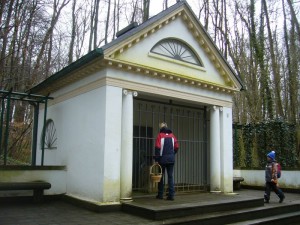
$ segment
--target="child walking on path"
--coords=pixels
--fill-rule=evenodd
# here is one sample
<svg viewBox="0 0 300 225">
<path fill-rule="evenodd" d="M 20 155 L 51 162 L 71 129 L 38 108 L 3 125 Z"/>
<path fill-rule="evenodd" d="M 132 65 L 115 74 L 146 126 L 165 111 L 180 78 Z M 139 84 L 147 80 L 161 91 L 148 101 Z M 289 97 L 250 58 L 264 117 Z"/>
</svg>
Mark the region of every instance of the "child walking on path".
<svg viewBox="0 0 300 225">
<path fill-rule="evenodd" d="M 275 159 L 275 151 L 271 151 L 271 152 L 267 154 L 267 164 L 265 168 L 265 182 L 266 180 L 265 189 L 265 193 L 264 195 L 265 203 L 269 203 L 271 190 L 272 190 L 276 193 L 280 200 L 279 199 L 279 203 L 282 203 L 285 197 L 284 193 L 282 191 L 278 186 L 277 169 L 277 163 Z"/>
</svg>

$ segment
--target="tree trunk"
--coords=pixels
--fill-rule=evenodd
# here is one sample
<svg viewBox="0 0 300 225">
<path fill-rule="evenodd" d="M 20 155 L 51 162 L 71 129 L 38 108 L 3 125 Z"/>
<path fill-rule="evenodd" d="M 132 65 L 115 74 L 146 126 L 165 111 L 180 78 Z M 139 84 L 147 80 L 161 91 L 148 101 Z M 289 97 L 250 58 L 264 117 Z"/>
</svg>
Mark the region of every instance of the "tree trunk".
<svg viewBox="0 0 300 225">
<path fill-rule="evenodd" d="M 300 26 L 298 21 L 297 18 L 293 5 L 291 1 L 292 0 L 287 0 L 290 10 L 292 18 L 292 20 L 295 25 L 296 31 L 297 29 L 297 35 L 299 43 L 300 45 Z"/>
<path fill-rule="evenodd" d="M 94 26 L 93 33 L 93 49 L 96 49 L 97 47 L 98 31 L 98 24 L 99 12 L 100 0 L 96 0 L 95 11 L 94 25 L 93 28 Z"/>
<path fill-rule="evenodd" d="M 149 19 L 150 2 L 150 0 L 143 0 L 143 19 L 142 21 L 144 22 Z"/>
<path fill-rule="evenodd" d="M 31 30 L 34 17 L 35 14 L 37 9 L 38 2 L 37 1 L 39 0 L 33 0 L 30 9 L 29 15 L 30 15 L 25 28 L 24 27 L 23 37 L 21 41 L 23 47 L 22 48 L 21 59 L 22 57 L 21 75 L 24 79 L 23 80 L 21 90 L 25 90 L 29 88 L 31 84 L 31 78 L 30 73 L 31 69 L 31 62 L 30 64 L 31 58 L 31 54 L 32 54 L 29 49 L 31 45 L 30 40 Z"/>
<path fill-rule="evenodd" d="M 294 94 L 292 90 L 293 88 L 291 83 L 293 79 L 291 78 L 293 77 L 292 66 L 291 53 L 289 43 L 289 39 L 290 41 L 288 34 L 287 21 L 284 3 L 284 0 L 282 0 L 283 11 L 284 17 L 284 33 L 286 52 L 287 67 L 288 73 L 288 89 L 289 87 L 288 94 L 289 92 L 288 98 L 290 103 L 288 108 L 289 114 L 289 121 L 293 122 L 294 113 L 294 109 L 292 109 L 293 101 L 294 103 L 294 98 L 293 93 Z"/>
<path fill-rule="evenodd" d="M 76 27 L 77 21 L 76 12 L 75 14 L 77 0 L 73 0 L 72 9 L 72 24 L 71 37 L 69 51 L 68 58 L 68 62 L 70 65 L 73 61 L 74 47 L 76 35 Z"/>
<path fill-rule="evenodd" d="M 168 7 L 168 0 L 164 0 L 163 3 L 163 10 L 167 9 Z"/>
<path fill-rule="evenodd" d="M 273 43 L 274 43 L 270 26 L 269 15 L 267 7 L 266 0 L 262 0 L 262 5 L 264 10 L 264 14 L 266 18 L 266 23 L 267 27 L 269 44 L 270 48 L 271 62 L 272 71 L 274 83 L 275 103 L 276 114 L 281 117 L 283 118 L 284 117 L 282 104 L 281 97 L 281 85 L 280 81 L 281 81 L 280 77 L 279 66 L 278 66 L 275 54 Z"/>
<path fill-rule="evenodd" d="M 109 24 L 110 12 L 111 0 L 108 0 L 107 4 L 108 3 L 107 15 L 106 19 L 105 34 L 105 44 L 109 43 L 108 42 L 108 30 Z"/>
<path fill-rule="evenodd" d="M 33 74 L 36 76 L 37 76 L 39 69 L 41 65 L 41 61 L 45 51 L 47 45 L 50 38 L 53 33 L 54 28 L 59 18 L 61 11 L 70 1 L 71 0 L 63 0 L 62 4 L 59 7 L 59 2 L 56 1 L 58 0 L 54 0 L 53 9 L 53 14 L 51 20 L 50 26 L 47 31 L 42 42 L 40 51 L 39 52 L 35 65 Z M 38 76 L 37 79 L 35 82 L 36 82 L 40 79 Z"/>
<path fill-rule="evenodd" d="M 4 79 L 8 77 L 6 74 L 6 54 L 8 42 L 8 35 L 12 27 L 10 26 L 12 15 L 13 10 L 14 0 L 11 0 L 7 10 L 7 14 L 5 23 L 3 31 L 1 32 L 2 34 L 2 45 L 0 57 L 0 80 L 0 88 L 3 89 L 8 88 L 9 81 L 7 81 Z M 0 8 L 4 8 L 4 4 L 3 6 Z"/>
<path fill-rule="evenodd" d="M 238 38 L 236 43 L 239 47 L 238 54 L 241 54 L 242 58 L 238 55 L 236 57 L 240 57 L 239 60 L 240 61 L 238 69 L 240 68 L 241 74 L 245 73 L 244 80 L 246 84 L 247 90 L 245 93 L 246 103 L 243 107 L 245 111 L 241 118 L 242 123 L 253 122 L 257 122 L 261 121 L 262 115 L 261 117 L 262 112 L 261 107 L 262 102 L 261 97 L 259 93 L 259 86 L 257 72 L 258 68 L 255 55 L 255 51 L 253 51 L 254 47 L 253 48 L 254 43 L 253 39 L 256 39 L 256 35 L 254 34 L 255 38 L 253 38 L 251 23 L 247 21 L 243 14 L 240 10 L 238 5 L 236 3 L 236 10 L 240 17 L 245 26 L 247 30 L 248 36 L 250 38 L 249 42 L 249 46 L 246 45 L 244 38 L 246 34 L 238 35 L 238 28 L 235 34 Z M 249 52 L 249 56 L 247 55 L 247 51 Z M 247 12 L 249 15 L 250 13 L 248 10 Z"/>
<path fill-rule="evenodd" d="M 138 8 L 138 0 L 135 0 L 133 4 L 135 4 L 133 6 L 133 10 L 130 23 L 136 22 L 136 20 L 135 22 L 137 14 Z"/>
<path fill-rule="evenodd" d="M 96 6 L 95 8 L 96 2 L 98 0 L 94 0 L 94 4 L 91 4 L 91 9 L 90 24 L 89 45 L 88 52 L 92 51 L 93 36 L 94 30 L 94 22 L 95 14 Z"/>
<path fill-rule="evenodd" d="M 265 67 L 264 58 L 264 48 L 265 50 L 264 43 L 264 26 L 262 14 L 261 13 L 260 19 L 260 23 L 259 38 L 256 37 L 255 8 L 255 1 L 251 0 L 250 10 L 251 30 L 250 38 L 250 42 L 252 42 L 252 46 L 255 54 L 254 53 L 255 60 L 256 58 L 260 69 L 260 92 L 262 99 L 262 105 L 263 119 L 267 119 L 268 118 L 273 119 L 273 102 L 270 89 L 269 86 L 268 78 L 268 74 Z"/>
<path fill-rule="evenodd" d="M 284 29 L 286 44 L 288 64 L 288 80 L 290 107 L 289 112 L 290 110 L 290 116 L 289 121 L 296 124 L 299 111 L 298 97 L 296 96 L 299 96 L 299 80 L 297 75 L 298 69 L 299 52 L 299 47 L 296 42 L 297 42 L 295 30 L 296 30 L 297 24 L 292 15 L 290 31 L 290 35 L 288 35 L 288 30 L 286 22 L 286 15 L 284 5 L 283 3 L 284 17 Z"/>
</svg>

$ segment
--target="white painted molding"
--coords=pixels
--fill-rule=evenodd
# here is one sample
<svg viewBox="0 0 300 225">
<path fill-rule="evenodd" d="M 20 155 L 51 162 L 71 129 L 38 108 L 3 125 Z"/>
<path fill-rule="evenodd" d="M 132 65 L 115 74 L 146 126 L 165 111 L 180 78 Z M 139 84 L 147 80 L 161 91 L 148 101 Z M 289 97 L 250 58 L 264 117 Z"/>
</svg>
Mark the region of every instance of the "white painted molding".
<svg viewBox="0 0 300 225">
<path fill-rule="evenodd" d="M 79 95 L 96 89 L 107 85 L 112 86 L 123 88 L 123 90 L 134 90 L 138 93 L 139 91 L 157 94 L 157 90 L 158 90 L 156 86 L 142 84 L 124 80 L 111 78 L 104 78 L 97 80 L 87 84 L 84 86 L 62 94 L 55 97 L 53 101 L 49 101 L 49 106 L 57 104 L 68 99 L 70 99 Z M 218 100 L 220 99 L 209 97 L 196 95 L 188 93 L 173 90 L 165 89 L 160 89 L 160 95 L 177 98 L 194 102 L 201 102 L 208 105 L 213 106 L 211 105 L 216 105 L 224 107 L 232 108 L 232 102 L 230 101 Z M 196 81 L 195 85 L 202 86 L 202 84 Z M 211 107 L 207 107 L 207 111 L 209 111 Z M 43 108 L 43 105 L 40 106 Z"/>
</svg>

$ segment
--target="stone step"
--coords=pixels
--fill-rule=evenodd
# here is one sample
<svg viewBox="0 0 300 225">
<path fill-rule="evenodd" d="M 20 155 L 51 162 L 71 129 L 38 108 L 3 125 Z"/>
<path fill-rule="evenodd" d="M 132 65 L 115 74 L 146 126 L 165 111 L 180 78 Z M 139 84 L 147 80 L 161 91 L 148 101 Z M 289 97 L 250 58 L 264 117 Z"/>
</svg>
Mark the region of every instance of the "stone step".
<svg viewBox="0 0 300 225">
<path fill-rule="evenodd" d="M 264 207 L 257 207 L 246 209 L 217 212 L 196 215 L 177 218 L 163 220 L 163 224 L 168 224 L 197 225 L 199 224 L 204 225 L 246 225 L 263 224 L 282 225 L 283 223 L 291 225 L 299 224 L 300 212 L 299 213 L 300 205 L 281 205 L 281 206 L 269 208 Z"/>
<path fill-rule="evenodd" d="M 299 211 L 297 212 L 293 212 L 281 214 L 273 216 L 266 217 L 258 219 L 249 220 L 241 222 L 227 224 L 230 225 L 272 225 L 280 225 L 284 224 L 289 225 L 298 225 L 300 220 L 300 213 Z"/>
<path fill-rule="evenodd" d="M 171 203 L 166 205 L 165 200 L 156 200 L 148 199 L 147 205 L 145 202 L 146 200 L 134 202 L 124 203 L 122 205 L 122 211 L 124 212 L 154 220 L 165 220 L 167 219 L 184 217 L 197 215 L 202 214 L 200 215 L 206 214 L 231 210 L 244 209 L 263 206 L 264 205 L 263 198 L 253 197 L 249 198 L 226 200 L 219 200 L 214 202 L 210 201 L 204 202 L 202 201 L 190 203 L 174 204 L 173 202 L 167 201 Z"/>
<path fill-rule="evenodd" d="M 263 198 L 259 197 L 237 195 L 233 196 L 206 194 L 194 196 L 187 195 L 179 196 L 173 201 L 160 200 L 153 198 L 135 199 L 133 202 L 123 203 L 121 207 L 122 211 L 128 213 L 150 219 L 155 220 L 160 223 L 167 224 L 199 224 L 203 225 L 207 224 L 211 225 L 230 224 L 260 224 L 263 222 L 270 225 L 271 221 L 287 221 L 287 224 L 293 224 L 293 222 L 299 220 L 300 205 L 300 201 L 292 203 L 286 202 L 281 204 L 277 203 L 264 204 Z"/>
</svg>

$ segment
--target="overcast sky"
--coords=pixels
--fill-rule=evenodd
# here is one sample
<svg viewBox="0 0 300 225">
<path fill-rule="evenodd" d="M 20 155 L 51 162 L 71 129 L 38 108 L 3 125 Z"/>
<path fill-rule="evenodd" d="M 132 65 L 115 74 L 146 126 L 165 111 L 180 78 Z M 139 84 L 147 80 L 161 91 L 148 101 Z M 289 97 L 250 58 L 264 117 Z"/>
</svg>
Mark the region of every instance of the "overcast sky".
<svg viewBox="0 0 300 225">
<path fill-rule="evenodd" d="M 150 0 L 150 16 L 156 15 L 157 14 L 163 10 L 163 4 L 164 0 Z M 191 7 L 194 11 L 194 9 L 197 5 L 196 1 L 197 2 L 202 1 L 200 0 L 187 0 L 187 2 Z M 169 0 L 168 3 L 168 7 L 172 6 L 172 5 L 176 4 L 177 0 Z"/>
</svg>

